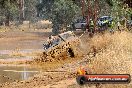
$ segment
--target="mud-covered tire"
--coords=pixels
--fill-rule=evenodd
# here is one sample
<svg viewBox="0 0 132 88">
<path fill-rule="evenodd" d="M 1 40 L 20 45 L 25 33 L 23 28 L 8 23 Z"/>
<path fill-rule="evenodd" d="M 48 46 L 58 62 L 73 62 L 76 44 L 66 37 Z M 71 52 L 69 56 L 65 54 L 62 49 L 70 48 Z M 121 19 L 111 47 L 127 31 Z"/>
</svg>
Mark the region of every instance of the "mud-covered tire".
<svg viewBox="0 0 132 88">
<path fill-rule="evenodd" d="M 86 82 L 86 78 L 83 76 L 79 75 L 76 79 L 77 83 L 80 85 L 84 85 Z"/>
<path fill-rule="evenodd" d="M 73 49 L 69 48 L 68 47 L 67 52 L 68 56 L 72 58 L 76 56 L 75 55 Z"/>
<path fill-rule="evenodd" d="M 45 51 L 44 53 L 43 51 L 42 57 L 45 58 L 48 56 Z"/>
</svg>

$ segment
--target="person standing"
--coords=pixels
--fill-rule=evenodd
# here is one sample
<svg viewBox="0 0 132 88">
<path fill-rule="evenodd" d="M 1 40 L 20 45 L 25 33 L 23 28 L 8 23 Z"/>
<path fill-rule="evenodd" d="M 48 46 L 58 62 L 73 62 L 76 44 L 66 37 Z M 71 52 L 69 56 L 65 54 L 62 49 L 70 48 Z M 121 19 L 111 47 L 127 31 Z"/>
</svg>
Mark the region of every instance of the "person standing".
<svg viewBox="0 0 132 88">
<path fill-rule="evenodd" d="M 89 29 L 90 27 L 90 33 L 94 33 L 94 23 L 92 19 L 90 19 L 90 24 Z"/>
<path fill-rule="evenodd" d="M 115 23 L 113 20 L 110 24 L 110 33 L 114 33 L 114 29 Z"/>
<path fill-rule="evenodd" d="M 117 23 L 118 29 L 121 33 L 120 25 L 121 26 L 120 22 L 118 21 Z"/>
</svg>

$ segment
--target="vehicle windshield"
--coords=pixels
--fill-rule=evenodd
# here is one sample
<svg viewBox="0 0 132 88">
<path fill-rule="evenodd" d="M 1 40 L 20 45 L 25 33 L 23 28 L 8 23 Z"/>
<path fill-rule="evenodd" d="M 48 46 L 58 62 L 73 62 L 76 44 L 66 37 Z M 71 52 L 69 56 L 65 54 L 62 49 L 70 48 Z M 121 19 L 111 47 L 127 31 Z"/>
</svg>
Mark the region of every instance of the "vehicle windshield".
<svg viewBox="0 0 132 88">
<path fill-rule="evenodd" d="M 78 19 L 74 22 L 77 23 L 86 23 L 86 19 Z"/>
<path fill-rule="evenodd" d="M 100 21 L 103 21 L 104 19 L 105 18 L 100 18 Z"/>
<path fill-rule="evenodd" d="M 72 34 L 67 33 L 60 36 L 64 39 L 67 39 L 72 36 L 74 35 Z"/>
<path fill-rule="evenodd" d="M 48 39 L 47 42 L 45 44 L 43 44 L 43 47 L 45 50 L 49 48 L 58 45 L 62 40 L 65 40 L 69 38 L 76 36 L 73 34 L 73 32 L 69 31 L 61 34 L 59 34 L 59 36 L 55 36 L 52 39 Z M 60 37 L 59 37 L 60 36 Z"/>
<path fill-rule="evenodd" d="M 112 18 L 110 17 L 102 17 L 98 20 L 102 21 L 107 20 L 112 20 Z"/>
</svg>

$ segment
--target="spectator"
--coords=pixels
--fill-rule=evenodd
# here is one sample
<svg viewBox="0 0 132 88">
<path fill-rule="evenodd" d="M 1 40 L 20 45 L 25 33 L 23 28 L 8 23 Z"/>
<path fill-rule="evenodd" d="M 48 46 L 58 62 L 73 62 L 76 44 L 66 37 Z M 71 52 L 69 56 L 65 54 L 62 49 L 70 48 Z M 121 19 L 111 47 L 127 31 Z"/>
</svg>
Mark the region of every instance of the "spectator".
<svg viewBox="0 0 132 88">
<path fill-rule="evenodd" d="M 121 26 L 120 22 L 118 21 L 117 23 L 118 29 L 121 33 L 120 25 Z"/>
</svg>

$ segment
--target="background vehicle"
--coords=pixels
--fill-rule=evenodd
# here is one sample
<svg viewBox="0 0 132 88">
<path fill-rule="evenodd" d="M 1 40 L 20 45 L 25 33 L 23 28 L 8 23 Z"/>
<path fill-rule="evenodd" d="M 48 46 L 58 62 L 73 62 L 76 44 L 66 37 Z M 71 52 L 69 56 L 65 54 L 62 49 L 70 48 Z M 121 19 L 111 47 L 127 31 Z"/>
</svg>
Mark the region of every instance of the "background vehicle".
<svg viewBox="0 0 132 88">
<path fill-rule="evenodd" d="M 128 20 L 127 23 L 127 27 L 130 32 L 132 29 L 132 20 Z"/>
<path fill-rule="evenodd" d="M 102 26 L 109 26 L 110 25 L 112 21 L 112 17 L 108 16 L 103 16 L 99 18 L 97 22 L 99 24 L 97 25 L 101 27 Z"/>
<path fill-rule="evenodd" d="M 77 22 L 76 20 L 72 26 L 75 26 L 73 27 L 75 30 L 80 29 L 83 31 L 87 30 L 86 29 L 87 24 L 85 19 L 78 19 Z"/>
</svg>

